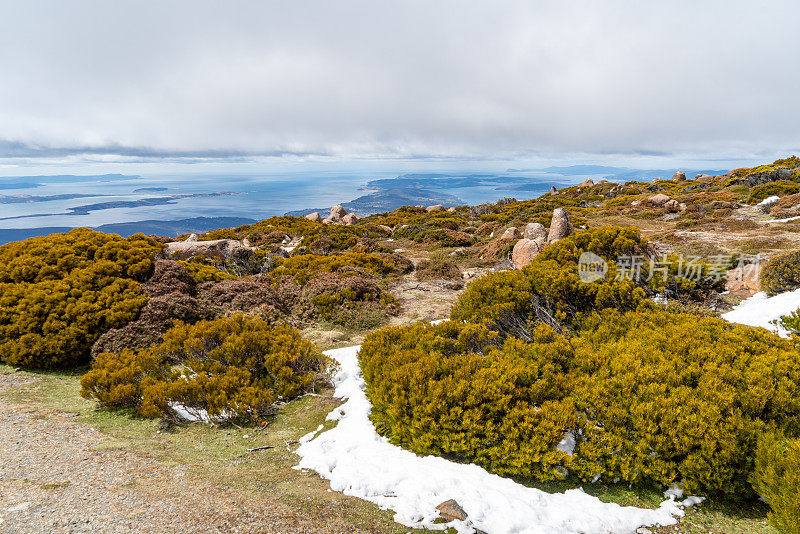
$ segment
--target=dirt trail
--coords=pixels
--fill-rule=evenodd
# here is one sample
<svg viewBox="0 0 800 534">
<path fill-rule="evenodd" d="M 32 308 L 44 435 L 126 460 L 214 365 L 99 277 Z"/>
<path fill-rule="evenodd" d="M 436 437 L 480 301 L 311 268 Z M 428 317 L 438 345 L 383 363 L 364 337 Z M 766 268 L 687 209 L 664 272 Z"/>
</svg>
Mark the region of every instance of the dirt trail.
<svg viewBox="0 0 800 534">
<path fill-rule="evenodd" d="M 33 406 L 3 402 L 0 406 L 0 533 L 75 533 L 92 532 L 115 533 L 138 532 L 177 533 L 252 532 L 284 534 L 354 532 L 353 526 L 339 522 L 336 518 L 313 518 L 290 508 L 268 493 L 248 494 L 231 487 L 220 487 L 187 474 L 185 466 L 167 464 L 117 448 L 111 448 L 108 438 L 87 424 L 76 421 L 76 414 L 49 411 Z M 0 391 L 33 380 L 21 374 L 0 374 Z"/>
</svg>

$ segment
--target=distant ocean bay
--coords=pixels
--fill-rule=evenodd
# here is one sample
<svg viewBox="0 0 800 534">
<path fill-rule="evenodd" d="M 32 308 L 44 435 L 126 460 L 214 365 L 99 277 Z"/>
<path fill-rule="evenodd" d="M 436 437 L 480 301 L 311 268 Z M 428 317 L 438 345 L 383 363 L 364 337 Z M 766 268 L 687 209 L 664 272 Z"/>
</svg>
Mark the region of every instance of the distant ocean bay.
<svg viewBox="0 0 800 534">
<path fill-rule="evenodd" d="M 512 197 L 522 200 L 539 197 L 553 185 L 560 187 L 574 184 L 590 176 L 613 178 L 615 169 L 619 174 L 636 172 L 628 168 L 597 167 L 598 172 L 590 173 L 583 167 L 577 172 L 569 172 L 570 166 L 537 170 L 511 170 L 501 173 L 451 173 L 401 174 L 385 172 L 300 172 L 284 174 L 155 175 L 37 176 L 0 177 L 0 243 L 85 226 L 126 234 L 142 231 L 149 234 L 172 235 L 258 220 L 288 213 L 302 214 L 342 204 L 361 215 L 390 210 L 405 204 L 441 203 L 449 205 L 472 205 Z M 664 176 L 671 170 L 641 172 L 662 172 Z"/>
</svg>

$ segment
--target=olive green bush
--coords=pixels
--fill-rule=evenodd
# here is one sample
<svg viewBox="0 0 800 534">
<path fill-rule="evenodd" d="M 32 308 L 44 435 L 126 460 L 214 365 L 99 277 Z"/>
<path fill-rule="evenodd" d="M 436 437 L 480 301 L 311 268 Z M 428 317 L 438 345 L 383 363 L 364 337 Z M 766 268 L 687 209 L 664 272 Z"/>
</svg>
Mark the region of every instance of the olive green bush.
<svg viewBox="0 0 800 534">
<path fill-rule="evenodd" d="M 284 326 L 271 326 L 258 317 L 236 315 L 228 318 L 197 322 L 193 325 L 177 322 L 164 336 L 163 343 L 137 352 L 125 350 L 120 353 L 100 353 L 81 380 L 81 394 L 87 398 L 96 398 L 102 405 L 132 407 L 143 416 L 176 421 L 180 418 L 179 408 L 195 414 L 206 414 L 210 420 L 245 423 L 256 422 L 271 414 L 277 401 L 288 400 L 314 388 L 324 377 L 328 361 L 310 342 L 303 339 L 298 331 Z"/>
<path fill-rule="evenodd" d="M 508 335 L 501 343 L 485 325 L 450 322 L 435 326 L 416 326 L 385 329 L 368 335 L 359 354 L 377 429 L 396 443 L 422 454 L 450 455 L 479 464 L 495 472 L 548 479 L 561 477 L 566 473 L 587 481 L 599 474 L 606 480 L 667 484 L 681 480 L 690 492 L 745 495 L 753 493 L 747 477 L 751 474 L 757 438 L 766 428 L 775 427 L 796 436 L 800 431 L 800 359 L 793 344 L 763 330 L 729 324 L 719 319 L 665 311 L 648 304 L 628 313 L 608 309 L 579 317 L 580 334 L 568 339 L 543 324 L 532 329 L 526 341 Z M 571 455 L 556 446 L 568 433 L 577 442 Z"/>
<path fill-rule="evenodd" d="M 135 318 L 147 300 L 138 284 L 151 273 L 155 254 L 164 246 L 140 234 L 124 239 L 116 235 L 105 234 L 82 228 L 67 233 L 35 238 L 0 246 L 0 359 L 7 364 L 38 368 L 61 368 L 81 364 L 88 360 L 92 343 L 106 331 L 123 326 Z"/>
<path fill-rule="evenodd" d="M 800 251 L 795 251 L 772 259 L 761 269 L 760 276 L 760 283 L 761 287 L 768 295 L 773 296 L 780 293 L 791 291 L 800 287 Z"/>
<path fill-rule="evenodd" d="M 609 307 L 621 309 L 634 309 L 645 296 L 645 291 L 632 280 L 616 279 L 616 260 L 617 256 L 637 254 L 644 245 L 637 229 L 607 226 L 593 229 L 579 231 L 545 248 L 528 267 L 515 271 L 502 271 L 471 282 L 451 311 L 452 320 L 492 323 L 492 328 L 504 333 L 526 336 L 525 332 L 530 322 L 544 322 L 558 328 L 569 325 L 577 313 Z M 583 252 L 592 252 L 608 260 L 609 270 L 605 278 L 591 283 L 580 281 L 578 261 Z"/>
<path fill-rule="evenodd" d="M 788 439 L 783 433 L 771 431 L 760 436 L 755 461 L 755 468 L 751 476 L 755 490 L 767 501 L 771 509 L 768 518 L 771 525 L 783 534 L 800 534 L 800 439 Z"/>
</svg>

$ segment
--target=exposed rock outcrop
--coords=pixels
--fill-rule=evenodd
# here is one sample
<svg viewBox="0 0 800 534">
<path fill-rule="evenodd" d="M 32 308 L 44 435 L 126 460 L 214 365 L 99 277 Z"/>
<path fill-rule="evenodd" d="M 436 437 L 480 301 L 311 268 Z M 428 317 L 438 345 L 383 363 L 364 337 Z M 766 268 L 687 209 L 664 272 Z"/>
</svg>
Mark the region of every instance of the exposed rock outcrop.
<svg viewBox="0 0 800 534">
<path fill-rule="evenodd" d="M 346 214 L 347 216 L 347 211 L 341 205 L 337 205 L 331 208 L 331 209 L 329 218 L 334 221 L 338 221 L 342 219 Z"/>
<path fill-rule="evenodd" d="M 680 171 L 675 172 L 672 177 L 672 181 L 678 182 L 679 181 L 686 180 L 686 176 L 684 171 L 678 170 Z"/>
<path fill-rule="evenodd" d="M 445 207 L 444 206 L 440 204 L 441 205 L 435 205 L 427 206 L 426 211 L 429 212 L 436 212 L 445 211 Z"/>
<path fill-rule="evenodd" d="M 580 183 L 579 186 L 579 187 L 583 188 L 584 187 L 590 187 L 594 185 L 594 181 L 590 178 L 587 178 L 587 179 Z"/>
<path fill-rule="evenodd" d="M 230 258 L 234 251 L 243 246 L 239 240 L 226 239 L 203 241 L 198 241 L 196 234 L 193 234 L 194 238 L 190 237 L 184 241 L 168 243 L 164 251 L 165 257 L 178 260 L 185 260 L 195 256 L 202 255 L 210 258 L 225 259 Z"/>
</svg>

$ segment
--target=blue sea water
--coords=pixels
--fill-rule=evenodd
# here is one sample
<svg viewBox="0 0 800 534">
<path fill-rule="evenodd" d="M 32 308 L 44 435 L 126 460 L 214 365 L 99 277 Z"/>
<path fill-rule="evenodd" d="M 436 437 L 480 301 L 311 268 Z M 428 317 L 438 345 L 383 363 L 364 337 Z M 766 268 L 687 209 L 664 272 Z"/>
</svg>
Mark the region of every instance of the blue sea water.
<svg viewBox="0 0 800 534">
<path fill-rule="evenodd" d="M 169 220 L 197 217 L 244 217 L 258 220 L 296 210 L 334 205 L 352 200 L 367 193 L 363 188 L 371 180 L 398 176 L 399 172 L 325 172 L 315 171 L 278 174 L 218 174 L 200 175 L 170 174 L 61 179 L 27 179 L 39 186 L 0 190 L 1 195 L 26 195 L 47 196 L 65 194 L 89 195 L 81 198 L 7 204 L 0 204 L 0 228 L 12 229 L 61 226 L 70 227 L 89 226 L 154 219 Z M 523 192 L 502 190 L 503 186 L 520 182 L 520 176 L 498 176 L 471 187 L 447 188 L 429 187 L 458 197 L 466 204 L 489 202 L 510 196 L 522 199 L 537 197 L 548 188 L 554 177 L 524 176 L 526 182 L 542 181 L 541 189 Z M 84 215 L 70 213 L 68 208 L 112 201 L 127 201 L 183 194 L 205 194 L 225 191 L 234 195 L 182 198 L 160 205 L 113 208 L 94 211 Z M 164 187 L 166 191 L 152 192 L 133 192 L 140 188 Z M 0 178 L 0 184 L 18 182 L 20 178 Z"/>
</svg>

